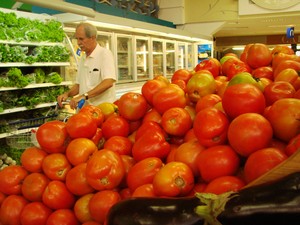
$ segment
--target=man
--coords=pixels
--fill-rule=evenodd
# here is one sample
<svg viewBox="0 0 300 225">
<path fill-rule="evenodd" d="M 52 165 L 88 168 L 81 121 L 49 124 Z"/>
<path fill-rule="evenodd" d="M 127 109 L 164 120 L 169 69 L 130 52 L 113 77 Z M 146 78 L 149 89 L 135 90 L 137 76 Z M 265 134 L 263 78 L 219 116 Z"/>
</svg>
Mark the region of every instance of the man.
<svg viewBox="0 0 300 225">
<path fill-rule="evenodd" d="M 89 23 L 80 23 L 76 29 L 75 36 L 79 47 L 83 53 L 78 64 L 78 70 L 75 84 L 73 85 L 69 91 L 57 97 L 57 101 L 60 106 L 62 106 L 62 102 L 67 100 L 69 97 L 73 97 L 70 101 L 70 107 L 76 110 L 78 102 L 82 99 L 85 99 L 88 104 L 98 105 L 102 102 L 114 102 L 116 97 L 115 90 L 116 74 L 113 56 L 111 51 L 100 46 L 97 42 L 97 28 Z"/>
</svg>

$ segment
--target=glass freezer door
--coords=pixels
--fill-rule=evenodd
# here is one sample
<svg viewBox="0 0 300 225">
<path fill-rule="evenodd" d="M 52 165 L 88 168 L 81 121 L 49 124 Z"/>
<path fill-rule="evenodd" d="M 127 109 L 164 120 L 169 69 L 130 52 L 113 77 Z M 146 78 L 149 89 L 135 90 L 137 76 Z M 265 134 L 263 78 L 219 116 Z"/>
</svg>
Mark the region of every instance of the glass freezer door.
<svg viewBox="0 0 300 225">
<path fill-rule="evenodd" d="M 133 76 L 132 49 L 132 37 L 130 36 L 117 36 L 117 60 L 118 78 L 118 82 L 129 82 L 133 81 Z"/>
<path fill-rule="evenodd" d="M 185 43 L 178 43 L 178 69 L 186 69 L 186 47 Z"/>
<path fill-rule="evenodd" d="M 166 76 L 167 78 L 171 78 L 173 75 L 175 71 L 175 43 L 173 42 L 166 42 L 166 72 Z"/>
<path fill-rule="evenodd" d="M 149 71 L 149 44 L 148 39 L 138 39 L 137 37 L 136 42 L 136 56 L 137 74 L 137 79 L 138 81 L 145 80 L 149 79 L 150 76 Z"/>
<path fill-rule="evenodd" d="M 163 41 L 159 40 L 153 40 L 152 45 L 153 64 L 153 77 L 155 77 L 159 75 L 163 75 L 163 65 L 164 67 L 163 60 Z"/>
</svg>

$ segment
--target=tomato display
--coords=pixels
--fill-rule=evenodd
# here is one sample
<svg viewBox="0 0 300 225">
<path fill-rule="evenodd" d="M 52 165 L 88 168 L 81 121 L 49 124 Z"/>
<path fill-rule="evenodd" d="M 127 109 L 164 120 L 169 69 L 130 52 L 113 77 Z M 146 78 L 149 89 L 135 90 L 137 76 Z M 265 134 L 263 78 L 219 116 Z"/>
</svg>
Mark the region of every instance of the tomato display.
<svg viewBox="0 0 300 225">
<path fill-rule="evenodd" d="M 256 43 L 252 45 L 251 45 L 248 50 L 247 53 L 247 59 L 246 57 L 247 64 L 248 64 L 254 69 L 264 66 L 269 66 L 271 63 L 272 59 L 272 55 L 267 45 L 260 43 Z"/>
</svg>

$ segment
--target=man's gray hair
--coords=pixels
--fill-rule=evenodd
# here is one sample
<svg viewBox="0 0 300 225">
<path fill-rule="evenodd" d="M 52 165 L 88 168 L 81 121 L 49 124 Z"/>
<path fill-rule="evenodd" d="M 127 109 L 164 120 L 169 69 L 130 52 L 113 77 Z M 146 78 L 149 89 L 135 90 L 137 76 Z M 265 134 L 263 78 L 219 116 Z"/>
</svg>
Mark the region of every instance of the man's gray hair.
<svg viewBox="0 0 300 225">
<path fill-rule="evenodd" d="M 79 27 L 83 26 L 84 28 L 85 33 L 86 37 L 91 38 L 89 37 L 93 37 L 93 36 L 97 38 L 97 28 L 93 25 L 89 23 L 83 22 L 79 24 L 78 23 L 76 30 Z"/>
</svg>

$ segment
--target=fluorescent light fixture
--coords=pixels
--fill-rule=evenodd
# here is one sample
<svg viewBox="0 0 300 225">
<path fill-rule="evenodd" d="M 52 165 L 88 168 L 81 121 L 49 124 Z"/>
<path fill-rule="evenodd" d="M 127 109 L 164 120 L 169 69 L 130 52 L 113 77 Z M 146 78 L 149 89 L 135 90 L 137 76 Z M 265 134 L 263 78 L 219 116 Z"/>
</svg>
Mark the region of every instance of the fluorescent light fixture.
<svg viewBox="0 0 300 225">
<path fill-rule="evenodd" d="M 17 0 L 17 2 L 20 2 L 28 4 L 42 7 L 56 10 L 66 12 L 72 13 L 85 16 L 91 17 L 95 17 L 96 13 L 93 9 L 75 4 L 70 3 L 62 1 L 63 0 L 48 0 L 50 1 L 42 0 Z"/>
<path fill-rule="evenodd" d="M 244 46 L 236 46 L 231 49 L 238 51 L 241 50 L 244 50 Z"/>
</svg>

